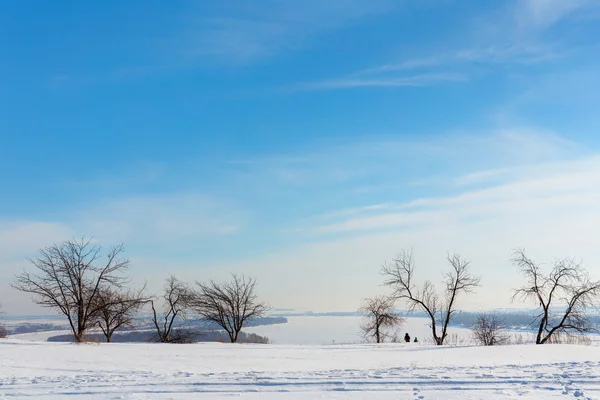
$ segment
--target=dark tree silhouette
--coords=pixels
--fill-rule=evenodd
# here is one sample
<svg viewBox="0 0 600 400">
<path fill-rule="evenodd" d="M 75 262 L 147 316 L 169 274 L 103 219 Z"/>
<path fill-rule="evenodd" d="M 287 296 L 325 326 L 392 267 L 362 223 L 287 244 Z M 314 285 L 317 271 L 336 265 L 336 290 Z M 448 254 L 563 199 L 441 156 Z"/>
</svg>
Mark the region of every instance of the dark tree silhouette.
<svg viewBox="0 0 600 400">
<path fill-rule="evenodd" d="M 393 328 L 398 327 L 403 324 L 404 319 L 398 316 L 393 309 L 394 305 L 394 299 L 390 297 L 379 296 L 365 299 L 363 305 L 359 308 L 358 312 L 366 314 L 360 327 L 365 339 L 374 341 L 377 343 L 382 343 L 393 334 Z"/>
<path fill-rule="evenodd" d="M 447 328 L 456 310 L 457 299 L 461 293 L 471 293 L 480 283 L 480 278 L 472 275 L 469 268 L 470 263 L 462 259 L 456 254 L 446 257 L 452 268 L 451 272 L 444 274 L 444 280 L 445 288 L 443 296 L 438 295 L 433 284 L 429 281 L 424 282 L 420 288 L 416 287 L 414 281 L 414 274 L 415 264 L 411 251 L 404 251 L 389 264 L 385 264 L 382 268 L 382 273 L 386 278 L 385 284 L 394 288 L 394 298 L 406 300 L 410 313 L 418 308 L 425 312 L 430 319 L 433 339 L 437 345 L 443 345 L 447 336 Z M 442 325 L 442 331 L 438 334 L 437 323 Z"/>
<path fill-rule="evenodd" d="M 116 330 L 127 327 L 134 327 L 134 315 L 142 308 L 145 303 L 149 301 L 144 295 L 145 287 L 137 291 L 128 290 L 126 291 L 118 288 L 104 287 L 99 290 L 96 300 L 98 309 L 96 324 L 100 327 L 105 337 L 107 342 L 111 342 L 112 336 Z"/>
<path fill-rule="evenodd" d="M 211 281 L 207 283 L 196 282 L 197 286 L 190 299 L 190 309 L 199 315 L 203 320 L 214 323 L 226 331 L 232 343 L 237 342 L 238 336 L 244 325 L 249 320 L 263 316 L 268 308 L 266 304 L 259 301 L 255 291 L 256 287 L 256 280 L 233 274 L 230 282 L 218 283 Z"/>
<path fill-rule="evenodd" d="M 549 273 L 545 272 L 541 266 L 526 256 L 524 250 L 518 250 L 513 254 L 512 262 L 521 272 L 528 282 L 520 288 L 515 290 L 513 300 L 533 300 L 538 306 L 540 311 L 533 322 L 537 327 L 536 344 L 543 344 L 549 342 L 555 334 L 564 333 L 584 333 L 591 332 L 596 330 L 586 313 L 590 308 L 600 306 L 600 281 L 594 281 L 590 279 L 586 270 L 578 263 L 571 259 L 555 260 Z"/>
<path fill-rule="evenodd" d="M 7 330 L 4 325 L 1 325 L 0 323 L 0 338 L 6 338 L 8 334 Z M 0 315 L 1 317 L 4 313 L 2 309 L 2 305 L 0 303 Z"/>
<path fill-rule="evenodd" d="M 471 328 L 473 337 L 477 343 L 484 346 L 503 345 L 509 343 L 509 336 L 504 332 L 505 327 L 501 318 L 495 314 L 482 313 L 478 314 Z"/>
<path fill-rule="evenodd" d="M 171 275 L 166 281 L 164 289 L 162 308 L 157 312 L 154 300 L 150 301 L 152 311 L 153 321 L 157 334 L 157 341 L 164 343 L 176 343 L 189 342 L 191 339 L 187 331 L 182 329 L 176 329 L 175 324 L 177 320 L 185 317 L 186 308 L 189 301 L 190 291 L 189 286 L 178 280 L 175 276 Z"/>
<path fill-rule="evenodd" d="M 31 273 L 25 271 L 16 277 L 12 286 L 18 290 L 32 294 L 34 302 L 42 306 L 55 309 L 66 316 L 74 336 L 75 342 L 82 342 L 86 331 L 94 322 L 99 310 L 97 299 L 100 287 L 110 287 L 121 288 L 127 280 L 119 274 L 128 268 L 129 260 L 120 258 L 121 254 L 124 250 L 123 245 L 113 246 L 108 252 L 105 258 L 102 262 L 102 246 L 91 243 L 91 240 L 83 239 L 79 241 L 70 240 L 39 250 L 38 256 L 28 260 L 33 264 L 35 272 Z"/>
</svg>

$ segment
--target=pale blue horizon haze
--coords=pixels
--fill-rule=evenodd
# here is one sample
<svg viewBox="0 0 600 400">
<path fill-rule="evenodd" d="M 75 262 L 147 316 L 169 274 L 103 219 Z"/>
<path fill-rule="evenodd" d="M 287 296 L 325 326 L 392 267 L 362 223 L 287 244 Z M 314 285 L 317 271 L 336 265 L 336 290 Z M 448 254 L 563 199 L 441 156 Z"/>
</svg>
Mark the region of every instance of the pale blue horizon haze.
<svg viewBox="0 0 600 400">
<path fill-rule="evenodd" d="M 10 314 L 39 314 L 45 311 L 9 286 L 15 273 L 31 268 L 26 259 L 42 247 L 70 238 L 91 237 L 104 246 L 124 242 L 134 285 L 147 281 L 149 290 L 156 293 L 171 272 L 184 281 L 224 279 L 232 272 L 257 277 L 259 295 L 274 307 L 334 311 L 355 311 L 365 297 L 388 292 L 379 273 L 381 265 L 404 249 L 414 249 L 418 281 L 430 279 L 439 284 L 447 252 L 456 252 L 471 261 L 473 271 L 482 277 L 482 288 L 459 304 L 462 309 L 525 306 L 510 302 L 511 290 L 523 282 L 509 260 L 512 250 L 523 247 L 539 262 L 570 256 L 583 261 L 593 277 L 600 278 L 600 135 L 600 2 L 592 0 L 420 1 L 371 0 L 209 1 L 47 2 L 7 0 L 0 4 L 0 263 L 1 305 Z"/>
</svg>

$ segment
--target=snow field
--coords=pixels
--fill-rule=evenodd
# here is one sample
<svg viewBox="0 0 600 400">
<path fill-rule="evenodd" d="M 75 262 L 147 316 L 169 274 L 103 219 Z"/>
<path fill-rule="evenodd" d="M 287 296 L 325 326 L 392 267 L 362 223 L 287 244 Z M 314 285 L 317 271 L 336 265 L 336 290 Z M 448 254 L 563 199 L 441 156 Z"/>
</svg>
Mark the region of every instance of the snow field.
<svg viewBox="0 0 600 400">
<path fill-rule="evenodd" d="M 438 347 L 415 344 L 295 346 L 291 345 L 250 345 L 210 343 L 187 345 L 141 344 L 74 344 L 1 340 L 0 345 L 0 397 L 15 399 L 175 399 L 179 400 L 223 398 L 274 399 L 492 399 L 600 399 L 600 347 L 565 345 L 527 345 L 492 347 Z"/>
</svg>

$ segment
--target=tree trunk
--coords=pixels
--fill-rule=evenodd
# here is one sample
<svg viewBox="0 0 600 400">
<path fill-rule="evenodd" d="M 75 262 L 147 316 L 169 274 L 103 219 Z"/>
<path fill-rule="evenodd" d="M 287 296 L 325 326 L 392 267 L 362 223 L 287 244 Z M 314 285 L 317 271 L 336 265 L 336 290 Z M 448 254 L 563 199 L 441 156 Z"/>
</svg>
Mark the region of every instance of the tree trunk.
<svg viewBox="0 0 600 400">
<path fill-rule="evenodd" d="M 76 332 L 78 333 L 74 334 L 74 338 L 76 343 L 82 343 L 83 341 L 83 332 Z"/>
<path fill-rule="evenodd" d="M 547 317 L 545 315 L 540 322 L 540 324 L 537 335 L 536 340 L 536 344 L 544 344 L 545 340 L 542 340 L 542 336 L 543 330 L 545 323 Z"/>
</svg>

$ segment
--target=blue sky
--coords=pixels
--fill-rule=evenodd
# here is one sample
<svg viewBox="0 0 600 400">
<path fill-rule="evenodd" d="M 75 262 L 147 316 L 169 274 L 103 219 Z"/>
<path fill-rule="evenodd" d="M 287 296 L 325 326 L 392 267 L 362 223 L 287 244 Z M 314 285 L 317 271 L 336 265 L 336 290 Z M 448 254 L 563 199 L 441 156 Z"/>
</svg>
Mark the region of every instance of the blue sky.
<svg viewBox="0 0 600 400">
<path fill-rule="evenodd" d="M 133 264 L 131 274 L 156 291 L 170 271 L 188 280 L 226 277 L 227 272 L 239 272 L 258 277 L 263 295 L 275 306 L 354 310 L 363 297 L 383 292 L 378 267 L 402 249 L 414 247 L 423 279 L 439 280 L 446 251 L 457 251 L 473 261 L 474 269 L 484 277 L 484 286 L 473 303 L 504 307 L 519 279 L 506 261 L 512 248 L 525 247 L 541 258 L 580 256 L 596 274 L 600 255 L 593 240 L 600 220 L 600 142 L 598 132 L 600 125 L 600 4 L 594 0 L 435 1 L 186 1 L 174 2 L 144 1 L 83 3 L 74 1 L 5 1 L 0 6 L 0 171 L 3 180 L 0 201 L 0 281 L 7 284 L 37 248 L 71 237 L 92 236 L 102 244 L 124 242 Z M 1 301 L 10 312 L 37 312 L 27 299 L 9 290 Z"/>
</svg>

